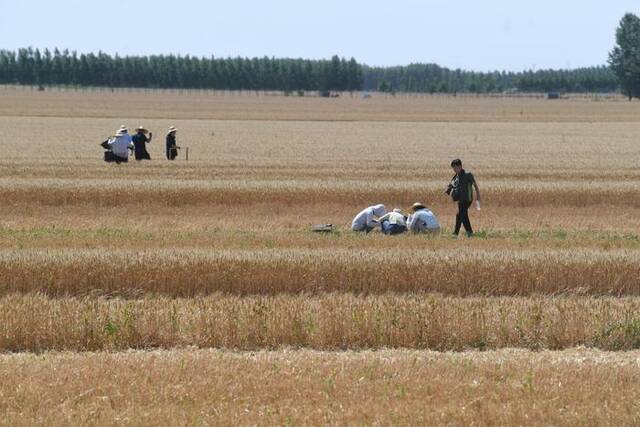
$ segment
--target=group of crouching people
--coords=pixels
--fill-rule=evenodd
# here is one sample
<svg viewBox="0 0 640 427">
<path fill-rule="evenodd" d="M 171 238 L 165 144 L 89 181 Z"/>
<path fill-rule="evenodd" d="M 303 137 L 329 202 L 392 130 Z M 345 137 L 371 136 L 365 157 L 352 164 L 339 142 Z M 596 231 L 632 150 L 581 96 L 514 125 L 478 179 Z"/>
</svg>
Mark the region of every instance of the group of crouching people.
<svg viewBox="0 0 640 427">
<path fill-rule="evenodd" d="M 421 203 L 417 202 L 412 205 L 412 213 L 406 217 L 400 208 L 394 208 L 391 212 L 386 212 L 385 205 L 381 204 L 370 206 L 358 213 L 352 222 L 351 226 L 352 230 L 367 233 L 379 227 L 382 233 L 389 235 L 395 235 L 410 231 L 416 233 L 426 232 L 436 234 L 440 232 L 440 226 L 437 217 L 426 207 Z"/>
</svg>

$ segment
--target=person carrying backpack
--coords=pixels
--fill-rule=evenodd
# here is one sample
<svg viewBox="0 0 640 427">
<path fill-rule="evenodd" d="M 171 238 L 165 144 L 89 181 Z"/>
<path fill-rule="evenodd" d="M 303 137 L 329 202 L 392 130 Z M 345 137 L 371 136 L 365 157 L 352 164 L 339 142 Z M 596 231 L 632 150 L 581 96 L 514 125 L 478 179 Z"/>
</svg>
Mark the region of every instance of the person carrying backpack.
<svg viewBox="0 0 640 427">
<path fill-rule="evenodd" d="M 458 237 L 461 226 L 463 226 L 468 237 L 472 236 L 473 232 L 469 217 L 468 211 L 472 204 L 473 200 L 473 192 L 475 187 L 476 196 L 476 207 L 479 211 L 481 198 L 479 188 L 473 174 L 464 170 L 460 159 L 456 159 L 451 162 L 451 166 L 455 174 L 447 188 L 446 193 L 452 197 L 453 201 L 458 203 L 458 211 L 456 215 L 456 222 L 453 234 Z"/>
</svg>

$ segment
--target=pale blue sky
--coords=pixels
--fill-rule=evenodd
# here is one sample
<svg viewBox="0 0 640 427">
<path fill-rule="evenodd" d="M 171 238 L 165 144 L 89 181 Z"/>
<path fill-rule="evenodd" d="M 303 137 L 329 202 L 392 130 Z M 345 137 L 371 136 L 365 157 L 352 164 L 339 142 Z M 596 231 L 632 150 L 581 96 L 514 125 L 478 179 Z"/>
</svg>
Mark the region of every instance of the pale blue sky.
<svg viewBox="0 0 640 427">
<path fill-rule="evenodd" d="M 215 1 L 193 0 L 170 1 L 158 0 L 112 0 L 102 1 L 80 0 L 0 0 L 0 48 L 13 49 L 26 46 L 67 48 L 81 52 L 98 52 L 129 54 L 175 53 L 203 56 L 262 56 L 324 58 L 337 54 L 372 65 L 394 65 L 415 62 L 434 62 L 447 67 L 477 70 L 520 70 L 534 68 L 568 68 L 604 64 L 614 41 L 615 28 L 625 11 L 640 14 L 640 0 L 539 0 L 533 1 L 503 0 L 447 1 L 443 0 L 349 1 L 331 0 Z"/>
</svg>

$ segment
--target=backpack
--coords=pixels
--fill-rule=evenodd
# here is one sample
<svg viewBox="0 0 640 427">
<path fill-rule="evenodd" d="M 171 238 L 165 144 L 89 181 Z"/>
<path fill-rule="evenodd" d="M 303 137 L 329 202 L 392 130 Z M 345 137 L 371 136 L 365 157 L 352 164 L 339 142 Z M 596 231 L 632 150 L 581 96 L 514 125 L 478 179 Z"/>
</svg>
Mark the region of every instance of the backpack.
<svg viewBox="0 0 640 427">
<path fill-rule="evenodd" d="M 453 177 L 451 184 L 452 189 L 451 194 L 452 199 L 456 202 L 461 201 L 470 201 L 469 199 L 472 193 L 470 187 L 473 182 L 473 177 L 471 173 L 464 171 L 464 173 L 459 176 L 457 175 Z"/>
<path fill-rule="evenodd" d="M 454 202 L 458 202 L 461 198 L 463 189 L 461 185 L 458 175 L 456 175 L 452 178 L 451 185 L 451 192 L 450 194 Z"/>
</svg>

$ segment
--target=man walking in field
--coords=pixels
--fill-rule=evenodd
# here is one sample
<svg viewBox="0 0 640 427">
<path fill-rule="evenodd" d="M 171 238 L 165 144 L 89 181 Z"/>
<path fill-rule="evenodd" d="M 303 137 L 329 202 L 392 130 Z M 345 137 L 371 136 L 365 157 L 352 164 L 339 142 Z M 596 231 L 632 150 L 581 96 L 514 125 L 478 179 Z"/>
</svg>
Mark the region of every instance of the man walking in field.
<svg viewBox="0 0 640 427">
<path fill-rule="evenodd" d="M 455 173 L 446 191 L 458 205 L 458 211 L 456 217 L 456 222 L 453 235 L 458 236 L 461 226 L 463 226 L 468 237 L 472 236 L 473 232 L 469 217 L 468 212 L 473 200 L 473 189 L 475 189 L 477 195 L 476 202 L 476 207 L 479 211 L 481 198 L 479 188 L 473 174 L 464 170 L 460 159 L 456 159 L 451 162 L 451 166 Z"/>
</svg>

